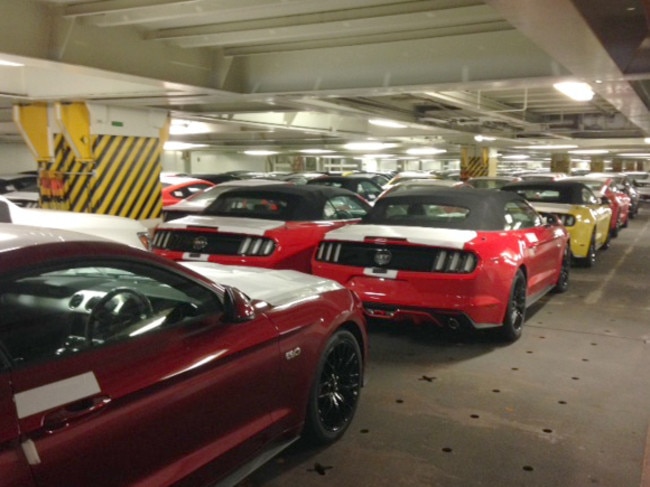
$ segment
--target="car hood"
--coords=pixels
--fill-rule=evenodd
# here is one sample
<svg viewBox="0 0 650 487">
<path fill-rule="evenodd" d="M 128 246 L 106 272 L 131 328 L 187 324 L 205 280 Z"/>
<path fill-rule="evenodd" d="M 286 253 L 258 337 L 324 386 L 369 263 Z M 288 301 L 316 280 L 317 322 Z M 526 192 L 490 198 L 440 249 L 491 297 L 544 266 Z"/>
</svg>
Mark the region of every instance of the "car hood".
<svg viewBox="0 0 650 487">
<path fill-rule="evenodd" d="M 211 216 L 191 215 L 182 218 L 163 223 L 156 228 L 159 229 L 171 230 L 178 229 L 186 229 L 190 227 L 201 227 L 217 229 L 221 232 L 226 233 L 242 234 L 262 236 L 267 231 L 283 227 L 286 223 L 282 221 L 248 218 L 225 217 Z"/>
<path fill-rule="evenodd" d="M 234 287 L 242 291 L 252 299 L 264 301 L 275 307 L 288 304 L 295 301 L 309 299 L 321 293 L 344 288 L 338 282 L 292 270 L 275 270 L 255 267 L 223 265 L 215 263 L 201 262 L 179 262 L 184 266 L 218 283 Z"/>
<path fill-rule="evenodd" d="M 327 233 L 324 238 L 330 240 L 363 241 L 368 238 L 404 239 L 408 242 L 421 245 L 427 245 L 458 249 L 462 249 L 466 243 L 476 238 L 478 232 L 471 230 L 401 226 L 362 224 L 356 224 L 342 227 Z"/>
</svg>

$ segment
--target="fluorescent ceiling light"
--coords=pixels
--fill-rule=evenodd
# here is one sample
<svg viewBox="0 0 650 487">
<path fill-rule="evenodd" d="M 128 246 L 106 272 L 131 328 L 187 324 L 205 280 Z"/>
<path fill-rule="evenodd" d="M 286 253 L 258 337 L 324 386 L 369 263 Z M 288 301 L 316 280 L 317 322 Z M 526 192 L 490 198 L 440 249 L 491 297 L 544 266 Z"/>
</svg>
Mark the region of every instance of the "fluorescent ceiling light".
<svg viewBox="0 0 650 487">
<path fill-rule="evenodd" d="M 374 142 L 356 142 L 352 143 L 344 144 L 344 149 L 352 151 L 369 151 L 386 149 L 391 148 L 396 146 L 397 144 L 390 143 Z"/>
<path fill-rule="evenodd" d="M 516 149 L 521 149 L 526 150 L 524 149 L 537 150 L 550 150 L 573 149 L 577 149 L 578 147 L 577 145 L 559 144 L 556 145 L 550 144 L 546 145 L 540 145 L 520 146 L 513 147 Z"/>
<path fill-rule="evenodd" d="M 390 128 L 406 128 L 406 125 L 401 123 L 390 120 L 384 119 L 371 119 L 370 118 L 369 123 L 373 125 L 378 126 Z"/>
<path fill-rule="evenodd" d="M 594 97 L 594 93 L 590 86 L 586 83 L 580 82 L 560 82 L 553 85 L 554 88 L 575 101 L 589 101 Z"/>
<path fill-rule="evenodd" d="M 617 154 L 618 157 L 622 157 L 641 158 L 650 158 L 650 153 L 621 153 Z"/>
<path fill-rule="evenodd" d="M 183 142 L 173 141 L 168 141 L 164 143 L 163 149 L 167 151 L 179 151 L 191 149 L 195 148 L 206 147 L 206 144 L 196 144 Z"/>
<path fill-rule="evenodd" d="M 505 155 L 501 156 L 501 159 L 514 160 L 525 160 L 530 158 L 530 156 L 529 155 L 521 154 L 514 154 L 510 155 Z"/>
<path fill-rule="evenodd" d="M 170 129 L 170 135 L 182 135 L 197 134 L 208 133 L 211 131 L 208 124 L 201 122 L 194 121 L 188 120 L 176 119 L 172 119 Z"/>
<path fill-rule="evenodd" d="M 299 152 L 307 154 L 327 154 L 335 152 L 336 151 L 324 149 L 304 149 L 299 151 Z"/>
<path fill-rule="evenodd" d="M 248 150 L 243 152 L 247 155 L 258 156 L 265 156 L 278 154 L 278 152 L 277 151 L 267 150 Z"/>
<path fill-rule="evenodd" d="M 474 140 L 478 142 L 487 141 L 493 141 L 497 139 L 494 137 L 480 135 L 476 135 L 474 138 Z"/>
<path fill-rule="evenodd" d="M 646 137 L 645 139 L 644 137 L 644 143 L 649 144 L 650 144 L 650 137 Z"/>
<path fill-rule="evenodd" d="M 410 155 L 431 155 L 443 153 L 448 152 L 444 149 L 429 147 L 421 147 L 419 148 L 412 148 L 407 150 L 406 153 Z"/>
<path fill-rule="evenodd" d="M 25 66 L 23 65 L 25 64 L 18 63 L 0 59 L 0 66 L 19 67 Z"/>
<path fill-rule="evenodd" d="M 609 150 L 601 149 L 580 149 L 576 150 L 572 150 L 568 151 L 570 154 L 585 155 L 594 155 L 605 154 L 609 153 Z"/>
<path fill-rule="evenodd" d="M 363 157 L 361 158 L 374 159 L 383 159 L 395 157 L 394 156 L 393 154 L 366 154 L 360 157 Z"/>
</svg>

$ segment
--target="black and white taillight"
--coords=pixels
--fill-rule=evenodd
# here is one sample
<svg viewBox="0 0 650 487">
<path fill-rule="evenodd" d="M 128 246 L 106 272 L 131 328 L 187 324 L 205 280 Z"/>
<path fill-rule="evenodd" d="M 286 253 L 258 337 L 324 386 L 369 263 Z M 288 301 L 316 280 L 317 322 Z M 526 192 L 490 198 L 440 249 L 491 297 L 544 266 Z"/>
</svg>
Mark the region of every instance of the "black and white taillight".
<svg viewBox="0 0 650 487">
<path fill-rule="evenodd" d="M 275 251 L 275 242 L 271 239 L 260 237 L 245 237 L 242 241 L 236 254 L 244 256 L 269 256 Z"/>
<path fill-rule="evenodd" d="M 477 263 L 477 259 L 474 253 L 455 250 L 447 250 L 441 249 L 437 251 L 431 270 L 431 271 L 445 273 L 470 273 L 475 270 Z"/>
</svg>

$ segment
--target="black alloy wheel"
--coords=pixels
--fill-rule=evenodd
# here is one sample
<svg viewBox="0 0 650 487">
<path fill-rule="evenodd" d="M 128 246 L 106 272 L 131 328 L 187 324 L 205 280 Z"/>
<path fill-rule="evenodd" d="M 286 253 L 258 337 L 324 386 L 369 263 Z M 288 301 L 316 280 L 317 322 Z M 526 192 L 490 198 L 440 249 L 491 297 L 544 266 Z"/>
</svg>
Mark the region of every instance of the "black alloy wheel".
<svg viewBox="0 0 650 487">
<path fill-rule="evenodd" d="M 561 269 L 555 286 L 552 290 L 556 293 L 563 293 L 567 291 L 569 286 L 569 281 L 571 262 L 571 255 L 569 250 L 569 246 L 567 245 L 565 252 L 563 256 Z"/>
<path fill-rule="evenodd" d="M 315 443 L 322 444 L 332 443 L 340 438 L 345 432 L 352 420 L 356 410 L 362 384 L 362 356 L 360 347 L 354 335 L 346 330 L 338 330 L 329 340 L 320 359 L 309 399 L 306 422 L 306 436 Z"/>
<path fill-rule="evenodd" d="M 519 269 L 515 275 L 511 289 L 510 296 L 506 312 L 502 326 L 497 329 L 504 340 L 508 342 L 513 342 L 520 338 L 525 319 L 526 307 L 526 277 L 522 271 Z"/>
<path fill-rule="evenodd" d="M 584 267 L 590 268 L 594 266 L 596 262 L 596 250 L 595 233 L 595 229 L 592 235 L 589 248 L 587 256 L 582 260 Z"/>
</svg>

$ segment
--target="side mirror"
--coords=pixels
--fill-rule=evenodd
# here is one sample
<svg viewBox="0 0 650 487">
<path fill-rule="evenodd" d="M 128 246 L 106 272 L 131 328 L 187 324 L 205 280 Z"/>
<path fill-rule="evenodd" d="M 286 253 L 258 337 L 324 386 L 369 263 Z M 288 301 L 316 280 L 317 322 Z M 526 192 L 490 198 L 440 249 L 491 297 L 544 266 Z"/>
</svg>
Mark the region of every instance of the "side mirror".
<svg viewBox="0 0 650 487">
<path fill-rule="evenodd" d="M 550 214 L 548 214 L 544 215 L 544 219 L 545 225 L 550 226 L 559 225 L 560 221 L 557 215 L 548 213 Z"/>
<path fill-rule="evenodd" d="M 249 298 L 244 293 L 237 289 L 229 286 L 225 288 L 224 301 L 224 321 L 238 323 L 253 320 L 256 315 L 255 310 Z"/>
</svg>

